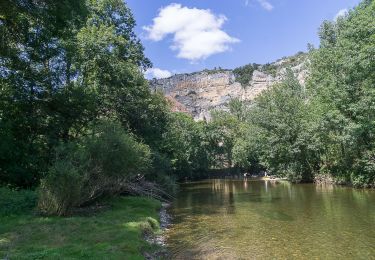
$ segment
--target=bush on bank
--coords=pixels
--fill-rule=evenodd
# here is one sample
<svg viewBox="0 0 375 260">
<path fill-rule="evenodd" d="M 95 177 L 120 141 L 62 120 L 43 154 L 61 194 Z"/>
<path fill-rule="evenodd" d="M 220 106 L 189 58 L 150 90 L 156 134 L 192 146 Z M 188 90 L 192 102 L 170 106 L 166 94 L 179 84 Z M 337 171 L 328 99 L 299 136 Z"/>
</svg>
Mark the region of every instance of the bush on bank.
<svg viewBox="0 0 375 260">
<path fill-rule="evenodd" d="M 104 121 L 91 129 L 86 136 L 75 142 L 61 144 L 56 150 L 56 157 L 45 178 L 41 181 L 38 207 L 40 211 L 46 214 L 66 215 L 74 208 L 90 203 L 99 198 L 108 195 L 114 195 L 123 192 L 126 184 L 139 174 L 145 174 L 151 165 L 151 160 L 150 149 L 145 145 L 135 140 L 135 138 L 125 132 L 119 124 L 107 121 Z"/>
</svg>

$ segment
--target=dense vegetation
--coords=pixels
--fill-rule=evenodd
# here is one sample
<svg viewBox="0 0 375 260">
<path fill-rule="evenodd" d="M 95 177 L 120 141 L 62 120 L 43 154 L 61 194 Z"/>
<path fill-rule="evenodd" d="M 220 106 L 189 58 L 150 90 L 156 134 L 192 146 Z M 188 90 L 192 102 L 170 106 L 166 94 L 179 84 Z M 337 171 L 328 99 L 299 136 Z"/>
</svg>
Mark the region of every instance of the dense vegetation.
<svg viewBox="0 0 375 260">
<path fill-rule="evenodd" d="M 240 84 L 244 87 L 248 85 L 249 85 L 250 81 L 252 77 L 253 72 L 258 69 L 260 65 L 258 64 L 252 63 L 254 64 L 248 64 L 234 69 L 233 72 L 234 75 L 237 82 L 242 83 Z"/>
<path fill-rule="evenodd" d="M 47 240 L 55 243 L 48 230 L 63 227 L 74 228 L 81 221 L 88 222 L 79 218 L 72 222 L 58 218 L 51 220 L 32 216 L 31 212 L 38 204 L 38 213 L 49 215 L 69 215 L 79 208 L 117 194 L 142 194 L 143 189 L 151 189 L 151 194 L 175 191 L 175 180 L 206 178 L 214 169 L 227 169 L 257 173 L 264 171 L 296 181 L 331 180 L 360 187 L 375 187 L 375 1 L 365 0 L 347 15 L 334 22 L 325 21 L 320 28 L 321 45 L 318 49 L 311 48 L 308 54 L 300 53 L 287 61 L 284 67 L 294 66 L 307 57 L 309 76 L 305 87 L 300 84 L 290 69 L 286 69 L 285 80 L 264 92 L 251 104 L 237 100 L 231 100 L 228 111 L 212 111 L 211 121 L 196 122 L 187 114 L 170 112 L 168 101 L 159 93 L 151 93 L 142 72 L 152 64 L 144 55 L 142 45 L 134 33 L 135 20 L 123 0 L 69 0 L 63 1 L 7 0 L 0 3 L 0 185 L 6 187 L 0 189 L 0 212 L 2 233 L 19 236 L 21 249 L 13 255 L 40 253 L 35 245 L 30 252 L 29 241 Z M 248 85 L 254 70 L 259 69 L 275 76 L 276 68 L 274 64 L 263 65 L 251 64 L 233 70 L 236 78 L 243 86 Z M 122 203 L 136 203 L 155 210 L 156 202 L 125 198 L 114 202 L 116 225 L 123 225 L 122 217 L 135 213 Z M 68 251 L 43 251 L 46 255 L 81 254 L 78 244 L 91 243 L 90 239 L 65 235 L 72 244 Z M 110 212 L 90 220 L 87 230 L 100 232 L 109 224 L 103 222 Z M 138 237 L 146 215 L 155 214 L 147 211 L 134 223 L 127 217 L 129 232 Z M 11 238 L 0 237 L 0 253 Z M 37 226 L 41 235 L 35 238 L 31 233 Z M 12 220 L 5 216 L 27 214 Z M 136 244 L 130 251 L 145 245 Z M 19 227 L 20 222 L 29 224 Z"/>
<path fill-rule="evenodd" d="M 266 171 L 271 174 L 285 177 L 296 182 L 326 181 L 362 187 L 375 187 L 375 120 L 374 93 L 375 69 L 374 54 L 375 38 L 374 25 L 375 5 L 374 1 L 363 1 L 358 7 L 336 21 L 325 21 L 319 31 L 321 45 L 316 49 L 311 46 L 308 54 L 300 53 L 286 59 L 277 67 L 273 64 L 261 66 L 250 64 L 233 70 L 237 81 L 247 86 L 253 72 L 257 69 L 270 74 L 280 73 L 281 69 L 285 70 L 283 82 L 275 85 L 263 93 L 251 104 L 237 100 L 232 100 L 229 105 L 230 111 L 212 111 L 212 121 L 195 123 L 183 116 L 179 116 L 178 125 L 170 126 L 169 131 L 180 129 L 170 140 L 178 141 L 173 145 L 181 154 L 175 152 L 172 157 L 178 158 L 180 172 L 190 173 L 189 177 L 199 177 L 203 169 L 212 169 L 229 168 L 256 173 Z M 301 63 L 303 60 L 309 73 L 306 84 L 301 86 L 291 68 Z"/>
<path fill-rule="evenodd" d="M 228 127 L 233 124 L 244 130 L 237 132 L 239 136 L 235 138 L 231 156 L 235 159 L 233 163 L 245 168 L 256 164 L 273 174 L 285 176 L 294 181 L 306 181 L 331 179 L 335 182 L 349 184 L 359 187 L 375 187 L 375 109 L 374 105 L 375 97 L 375 63 L 374 59 L 375 49 L 375 1 L 363 1 L 359 6 L 334 22 L 327 21 L 322 24 L 319 34 L 322 43 L 318 49 L 311 48 L 308 57 L 309 76 L 306 86 L 301 86 L 295 78 L 291 70 L 288 71 L 284 82 L 269 89 L 257 98 L 255 105 L 248 107 L 241 121 L 236 113 L 227 113 L 236 123 L 228 121 Z M 294 59 L 290 60 L 291 66 L 304 55 L 299 53 Z"/>
<path fill-rule="evenodd" d="M 266 170 L 274 174 L 286 176 L 295 181 L 311 181 L 318 176 L 327 175 L 333 176 L 335 180 L 360 186 L 374 186 L 375 175 L 374 110 L 375 95 L 374 89 L 374 1 L 364 1 L 347 15 L 334 22 L 324 22 L 320 29 L 321 46 L 317 49 L 312 48 L 308 54 L 309 76 L 306 86 L 301 86 L 289 69 L 283 83 L 276 85 L 265 92 L 251 106 L 238 100 L 231 100 L 230 111 L 213 111 L 211 122 L 194 122 L 190 116 L 170 112 L 168 103 L 161 94 L 150 92 L 142 71 L 152 65 L 143 53 L 143 48 L 133 31 L 135 22 L 126 4 L 119 0 L 67 1 L 63 4 L 46 0 L 39 4 L 31 1 L 8 1 L 2 6 L 0 16 L 1 45 L 0 68 L 1 79 L 0 120 L 0 184 L 21 188 L 40 188 L 39 207 L 43 212 L 63 215 L 74 207 L 88 204 L 103 196 L 124 192 L 128 184 L 143 175 L 149 181 L 157 182 L 166 189 L 173 190 L 173 180 L 205 177 L 209 169 L 230 168 L 255 171 Z M 260 65 L 249 64 L 234 71 L 238 81 L 247 85 L 252 74 Z M 288 60 L 289 67 L 296 64 L 306 54 L 300 53 Z M 276 69 L 271 64 L 260 68 L 270 73 Z"/>
<path fill-rule="evenodd" d="M 176 189 L 175 181 L 203 177 L 215 162 L 230 151 L 228 144 L 217 146 L 226 136 L 225 126 L 221 123 L 216 128 L 214 124 L 196 123 L 189 115 L 172 113 L 169 108 L 170 104 L 161 93 L 152 93 L 143 75 L 144 70 L 150 67 L 152 63 L 143 55 L 143 47 L 134 33 L 135 20 L 125 3 L 120 0 L 69 0 L 62 3 L 51 1 L 17 0 L 3 2 L 0 11 L 0 76 L 0 185 L 15 189 L 38 189 L 38 210 L 44 214 L 63 215 L 70 214 L 74 208 L 89 205 L 102 197 L 124 193 L 142 194 L 140 188 L 156 188 L 151 192 L 164 190 L 171 193 Z M 144 181 L 158 184 L 158 186 L 143 185 Z M 227 167 L 231 164 L 221 163 Z"/>
<path fill-rule="evenodd" d="M 161 143 L 168 123 L 169 113 L 168 103 L 161 94 L 150 92 L 142 72 L 152 64 L 143 54 L 143 48 L 133 31 L 135 24 L 133 16 L 123 1 L 100 0 L 96 1 L 35 1 L 5 1 L 0 8 L 0 76 L 0 183 L 15 188 L 35 188 L 40 186 L 40 210 L 50 214 L 66 214 L 72 207 L 89 203 L 101 196 L 123 192 L 125 184 L 132 181 L 137 176 L 150 175 L 162 167 L 166 167 L 165 172 L 170 172 L 162 159 L 166 156 L 160 152 Z M 167 174 L 162 180 L 169 181 Z"/>
</svg>

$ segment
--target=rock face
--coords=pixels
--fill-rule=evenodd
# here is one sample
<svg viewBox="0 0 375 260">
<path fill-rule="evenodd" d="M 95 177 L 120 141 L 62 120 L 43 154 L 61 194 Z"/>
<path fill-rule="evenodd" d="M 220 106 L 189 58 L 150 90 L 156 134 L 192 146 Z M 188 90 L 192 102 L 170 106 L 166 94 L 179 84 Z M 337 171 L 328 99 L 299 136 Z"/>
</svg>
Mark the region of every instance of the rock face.
<svg viewBox="0 0 375 260">
<path fill-rule="evenodd" d="M 250 102 L 256 98 L 262 92 L 274 84 L 282 81 L 285 76 L 287 67 L 290 67 L 301 84 L 304 84 L 307 74 L 305 67 L 306 61 L 306 57 L 296 59 L 295 57 L 285 58 L 271 64 L 277 69 L 273 76 L 260 66 L 259 70 L 255 70 L 252 75 L 252 79 L 247 86 L 243 86 L 236 81 L 232 70 L 223 70 L 203 71 L 190 74 L 180 74 L 164 79 L 154 79 L 150 81 L 150 87 L 152 91 L 162 91 L 166 97 L 170 100 L 175 111 L 186 112 L 192 115 L 195 120 L 210 120 L 210 111 L 215 110 L 227 110 L 229 101 L 234 98 Z M 293 62 L 289 61 L 293 58 Z"/>
</svg>

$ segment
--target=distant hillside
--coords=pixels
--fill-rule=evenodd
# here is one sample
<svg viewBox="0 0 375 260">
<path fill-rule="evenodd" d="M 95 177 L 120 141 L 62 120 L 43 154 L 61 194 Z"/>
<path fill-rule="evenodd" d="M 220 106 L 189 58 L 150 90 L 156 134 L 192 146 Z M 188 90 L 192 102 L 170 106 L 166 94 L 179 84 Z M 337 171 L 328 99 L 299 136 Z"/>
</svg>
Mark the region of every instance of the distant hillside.
<svg viewBox="0 0 375 260">
<path fill-rule="evenodd" d="M 173 110 L 190 113 L 196 120 L 210 119 L 210 111 L 214 109 L 220 109 L 224 110 L 228 109 L 228 103 L 233 98 L 238 98 L 242 100 L 251 101 L 270 86 L 282 80 L 288 67 L 290 67 L 302 85 L 305 83 L 307 73 L 306 66 L 307 54 L 303 53 L 299 53 L 290 57 L 285 57 L 269 64 L 251 64 L 240 67 L 233 70 L 218 69 L 214 70 L 208 70 L 187 74 L 178 74 L 166 79 L 156 79 L 150 80 L 150 88 L 154 91 L 161 90 L 176 108 Z"/>
</svg>

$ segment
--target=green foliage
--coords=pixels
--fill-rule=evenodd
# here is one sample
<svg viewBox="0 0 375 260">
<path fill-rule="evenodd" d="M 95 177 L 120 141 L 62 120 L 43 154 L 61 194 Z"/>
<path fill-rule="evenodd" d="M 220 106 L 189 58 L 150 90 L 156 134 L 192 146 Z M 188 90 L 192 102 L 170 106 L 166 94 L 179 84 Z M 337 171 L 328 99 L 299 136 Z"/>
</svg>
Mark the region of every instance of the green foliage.
<svg viewBox="0 0 375 260">
<path fill-rule="evenodd" d="M 77 143 L 69 143 L 59 146 L 56 153 L 56 158 L 47 175 L 41 182 L 40 193 L 39 207 L 42 212 L 48 214 L 67 215 L 72 208 L 89 203 L 105 195 L 110 195 L 117 194 L 123 191 L 126 183 L 139 174 L 146 173 L 151 165 L 150 150 L 146 145 L 139 143 L 122 129 L 120 125 L 108 122 L 104 122 L 95 127 L 84 137 Z"/>
<path fill-rule="evenodd" d="M 305 93 L 303 88 L 294 77 L 290 70 L 287 78 L 284 82 L 276 86 L 265 92 L 257 99 L 257 103 L 252 116 L 252 122 L 261 129 L 264 138 L 262 138 L 262 161 L 272 173 L 276 173 L 280 175 L 291 175 L 293 172 L 301 177 L 292 179 L 308 181 L 312 179 L 312 170 L 309 155 L 310 154 L 309 145 L 310 141 L 308 137 L 303 134 L 308 117 L 308 113 L 306 105 Z"/>
<path fill-rule="evenodd" d="M 178 179 L 183 179 L 184 177 L 195 178 L 204 173 L 208 167 L 208 161 L 206 149 L 206 145 L 203 138 L 204 130 L 204 124 L 194 122 L 193 118 L 183 113 L 171 113 L 167 130 L 164 136 L 163 150 L 170 159 L 170 164 Z"/>
<path fill-rule="evenodd" d="M 274 77 L 276 76 L 277 72 L 277 66 L 274 64 L 266 63 L 268 64 L 266 64 L 261 67 L 261 71 L 265 73 L 273 76 Z"/>
<path fill-rule="evenodd" d="M 56 215 L 64 215 L 69 214 L 73 207 L 79 206 L 81 203 L 81 195 L 84 183 L 83 177 L 83 173 L 79 171 L 75 165 L 68 161 L 56 161 L 45 178 L 41 180 L 38 208 L 43 214 Z"/>
<path fill-rule="evenodd" d="M 363 1 L 359 6 L 334 22 L 325 21 L 320 28 L 321 47 L 317 49 L 311 49 L 308 55 L 309 74 L 306 89 L 299 84 L 290 71 L 283 82 L 262 93 L 256 100 L 255 105 L 249 108 L 237 101 L 232 101 L 230 114 L 225 115 L 221 114 L 217 119 L 223 121 L 225 117 L 233 118 L 209 131 L 211 136 L 221 128 L 220 138 L 232 136 L 231 147 L 227 149 L 228 158 L 232 157 L 235 165 L 245 168 L 258 164 L 273 174 L 282 175 L 295 182 L 310 181 L 316 176 L 331 175 L 335 182 L 351 184 L 357 187 L 374 187 L 375 172 L 374 167 L 375 123 L 375 92 L 373 88 L 375 81 L 374 75 L 375 67 L 374 57 L 375 53 L 375 20 L 375 1 Z M 285 60 L 280 66 L 285 67 L 292 67 L 306 59 L 306 54 L 300 53 Z M 273 66 L 265 66 L 260 70 L 265 69 L 272 74 Z M 229 134 L 232 124 L 236 124 L 235 134 Z"/>
<path fill-rule="evenodd" d="M 21 1 L 8 1 L 2 2 L 0 10 L 0 28 L 1 34 L 0 45 L 0 94 L 1 98 L 0 105 L 1 110 L 0 125 L 4 127 L 0 130 L 1 156 L 0 182 L 12 184 L 25 187 L 34 185 L 46 171 L 48 163 L 50 151 L 57 139 L 65 137 L 71 125 L 63 123 L 62 119 L 68 116 L 54 106 L 58 101 L 55 95 L 61 91 L 66 79 L 65 71 L 63 67 L 68 56 L 68 49 L 64 50 L 64 41 L 72 36 L 73 30 L 81 25 L 85 17 L 85 8 L 84 1 L 77 1 L 69 0 L 64 2 L 42 1 L 36 4 L 31 0 L 29 5 Z M 76 120 L 72 117 L 70 122 Z"/>
<path fill-rule="evenodd" d="M 375 83 L 374 73 L 375 69 L 374 55 L 375 37 L 374 27 L 375 3 L 371 1 L 363 1 L 359 6 L 349 12 L 348 16 L 341 18 L 336 22 L 324 22 L 320 29 L 321 47 L 312 51 L 310 55 L 311 63 L 310 71 L 311 75 L 308 85 L 313 103 L 313 109 L 319 116 L 319 138 L 324 145 L 321 162 L 325 170 L 339 178 L 343 178 L 351 182 L 356 186 L 371 186 L 374 180 L 372 167 L 373 161 L 371 154 L 374 148 L 375 127 L 374 122 L 375 109 L 373 105 L 375 98 L 375 93 L 373 87 Z"/>
<path fill-rule="evenodd" d="M 243 102 L 240 100 L 236 98 L 230 100 L 229 105 L 230 114 L 231 114 L 236 117 L 236 118 L 238 121 L 242 121 L 246 119 L 246 116 L 249 110 L 245 102 Z M 216 117 L 217 119 L 217 116 Z"/>
<path fill-rule="evenodd" d="M 232 150 L 233 164 L 238 167 L 253 173 L 257 173 L 264 168 L 260 163 L 261 147 L 261 143 L 262 138 L 261 131 L 262 129 L 258 128 L 254 125 L 249 124 L 245 123 L 241 123 L 239 127 L 240 133 L 235 140 L 234 145 Z"/>
<path fill-rule="evenodd" d="M 375 151 L 373 150 L 367 150 L 363 152 L 362 151 L 361 157 L 357 159 L 356 158 L 356 162 L 354 166 L 354 170 L 350 177 L 352 182 L 354 186 L 359 187 L 375 187 Z"/>
<path fill-rule="evenodd" d="M 213 111 L 211 122 L 196 122 L 188 115 L 169 112 L 169 104 L 161 93 L 151 93 L 142 72 L 152 65 L 144 55 L 144 49 L 134 32 L 135 20 L 126 4 L 121 0 L 37 1 L 6 1 L 0 5 L 0 184 L 15 187 L 36 187 L 41 183 L 39 207 L 48 214 L 66 214 L 74 207 L 89 203 L 101 196 L 120 192 L 124 184 L 138 174 L 144 174 L 147 179 L 158 183 L 167 190 L 175 190 L 174 181 L 178 179 L 203 177 L 210 168 L 236 168 L 256 172 L 264 169 L 272 173 L 285 176 L 294 181 L 311 181 L 315 174 L 330 174 L 337 180 L 358 186 L 373 187 L 375 179 L 374 155 L 375 145 L 375 76 L 375 34 L 375 2 L 367 0 L 335 22 L 324 22 L 320 29 L 321 46 L 307 54 L 299 53 L 280 64 L 249 64 L 233 70 L 237 82 L 247 86 L 255 69 L 274 75 L 281 68 L 292 67 L 306 60 L 310 70 L 306 87 L 300 85 L 290 71 L 284 82 L 267 90 L 252 105 L 233 99 L 229 104 L 229 111 Z"/>
<path fill-rule="evenodd" d="M 242 106 L 236 106 L 237 102 L 235 101 L 231 103 L 233 114 L 229 112 L 221 111 L 211 111 L 212 120 L 207 124 L 205 132 L 205 138 L 208 145 L 209 157 L 210 162 L 212 167 L 217 168 L 231 168 L 233 165 L 232 151 L 237 134 L 238 128 L 238 117 L 241 117 L 242 113 Z"/>
<path fill-rule="evenodd" d="M 143 47 L 133 31 L 135 21 L 129 9 L 122 0 L 68 1 L 63 2 L 43 1 L 36 3 L 25 4 L 21 1 L 7 1 L 1 3 L 0 18 L 0 112 L 0 183 L 26 187 L 37 186 L 39 182 L 47 173 L 55 147 L 62 142 L 70 142 L 81 136 L 89 125 L 97 119 L 106 118 L 119 120 L 124 128 L 134 133 L 151 145 L 157 146 L 156 140 L 160 140 L 166 124 L 166 112 L 168 108 L 166 101 L 156 94 L 151 94 L 141 71 L 152 65 L 143 53 Z"/>
<path fill-rule="evenodd" d="M 287 58 L 285 62 L 280 66 L 284 68 L 293 67 L 299 65 L 306 61 L 306 60 L 308 57 L 308 53 L 303 52 L 299 52 L 294 55 L 290 57 Z"/>
<path fill-rule="evenodd" d="M 248 64 L 241 67 L 235 68 L 233 71 L 236 81 L 240 83 L 243 87 L 247 86 L 252 78 L 252 77 L 254 70 L 259 69 L 257 68 L 261 65 L 257 64 L 253 63 L 254 64 Z"/>
<path fill-rule="evenodd" d="M 0 217 L 4 216 L 15 215 L 19 215 L 30 214 L 33 209 L 35 209 L 37 200 L 37 195 L 35 191 L 27 190 L 14 190 L 3 186 L 0 190 Z"/>
<path fill-rule="evenodd" d="M 220 67 L 216 67 L 213 69 L 205 69 L 202 71 L 208 74 L 210 74 L 221 73 L 230 71 L 231 70 L 224 69 Z"/>
<path fill-rule="evenodd" d="M 164 151 L 164 153 L 158 152 L 160 151 L 153 150 L 151 155 L 152 165 L 151 169 L 146 176 L 146 179 L 157 184 L 160 188 L 169 194 L 174 194 L 178 191 L 178 186 L 176 182 L 177 177 L 176 176 L 176 172 L 173 171 L 171 158 L 167 155 L 168 151 Z M 163 141 L 160 142 L 163 144 Z"/>
</svg>

